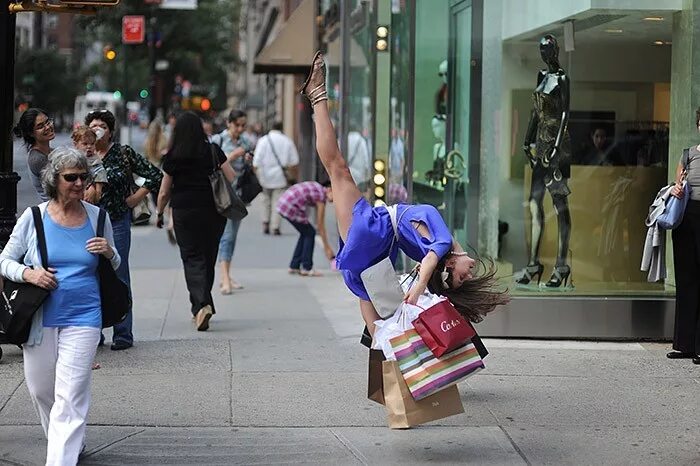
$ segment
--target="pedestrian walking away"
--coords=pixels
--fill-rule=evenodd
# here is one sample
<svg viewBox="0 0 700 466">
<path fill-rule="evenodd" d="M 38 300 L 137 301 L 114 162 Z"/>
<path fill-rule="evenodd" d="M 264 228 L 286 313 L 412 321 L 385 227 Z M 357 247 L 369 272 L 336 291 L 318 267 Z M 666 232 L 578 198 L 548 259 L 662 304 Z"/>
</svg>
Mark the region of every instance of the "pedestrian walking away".
<svg viewBox="0 0 700 466">
<path fill-rule="evenodd" d="M 17 124 L 13 129 L 13 133 L 19 138 L 22 138 L 25 145 L 28 150 L 28 159 L 27 159 L 29 175 L 33 185 L 41 201 L 44 202 L 50 200 L 43 190 L 41 180 L 41 172 L 48 162 L 48 156 L 51 151 L 50 143 L 55 137 L 55 132 L 53 119 L 48 116 L 48 113 L 38 108 L 30 108 L 21 115 Z"/>
<path fill-rule="evenodd" d="M 257 142 L 253 164 L 263 190 L 264 199 L 262 225 L 264 234 L 281 235 L 280 226 L 281 218 L 275 207 L 285 189 L 298 178 L 299 155 L 293 141 L 289 137 L 282 133 L 283 125 L 279 121 L 274 123 L 272 130 Z"/>
<path fill-rule="evenodd" d="M 52 152 L 49 162 L 42 174 L 42 188 L 50 200 L 38 205 L 44 231 L 48 268 L 42 269 L 37 237 L 31 208 L 26 210 L 18 220 L 9 240 L 0 257 L 0 275 L 15 282 L 26 282 L 51 291 L 39 310 L 34 313 L 27 342 L 23 344 L 24 375 L 31 400 L 38 414 L 47 442 L 46 465 L 75 465 L 84 446 L 86 424 L 90 401 L 91 369 L 99 339 L 102 320 L 100 285 L 98 278 L 98 255 L 105 256 L 115 270 L 120 266 L 120 257 L 116 248 L 109 218 L 105 222 L 103 237 L 96 237 L 99 208 L 82 200 L 89 175 L 87 159 L 74 148 L 59 148 Z"/>
<path fill-rule="evenodd" d="M 246 126 L 247 116 L 245 112 L 238 110 L 232 110 L 228 116 L 227 129 L 216 135 L 212 136 L 211 141 L 220 147 L 226 156 L 228 164 L 233 167 L 235 175 L 234 184 L 242 172 L 250 157 L 251 145 L 242 135 Z M 241 284 L 234 279 L 231 274 L 231 264 L 235 249 L 237 236 L 241 221 L 228 219 L 219 245 L 218 261 L 220 265 L 221 279 L 220 290 L 223 295 L 231 294 L 232 290 L 244 288 Z"/>
<path fill-rule="evenodd" d="M 159 194 L 157 211 L 159 228 L 163 227 L 163 211 L 169 202 L 172 208 L 175 232 L 178 242 L 191 304 L 191 312 L 195 320 L 197 330 L 204 331 L 208 329 L 211 316 L 216 313 L 211 292 L 215 277 L 215 268 L 219 244 L 227 220 L 216 211 L 209 175 L 220 165 L 229 182 L 234 180 L 234 171 L 219 146 L 209 143 L 200 118 L 192 112 L 186 112 L 178 117 L 173 133 L 171 146 L 164 158 L 163 166 L 164 176 Z M 217 166 L 213 165 L 215 156 Z"/>
<path fill-rule="evenodd" d="M 453 239 L 447 226 L 435 207 L 428 205 L 396 205 L 398 239 L 394 242 L 394 230 L 389 212 L 385 207 L 371 207 L 358 188 L 339 149 L 328 111 L 326 86 L 326 70 L 323 56 L 318 52 L 314 57 L 310 73 L 301 91 L 310 101 L 315 115 L 316 148 L 322 163 L 330 177 L 340 237 L 340 246 L 337 256 L 337 267 L 342 271 L 346 286 L 360 299 L 360 311 L 370 333 L 374 334 L 374 322 L 380 319 L 359 276 L 362 271 L 388 257 L 395 261 L 399 248 L 412 259 L 420 263 L 418 278 L 405 297 L 407 303 L 416 304 L 419 296 L 428 288 L 432 293 L 447 297 L 461 314 L 476 323 L 497 306 L 508 302 L 508 295 L 496 289 L 494 265 L 476 271 L 477 261 L 469 256 L 458 242 Z"/>
<path fill-rule="evenodd" d="M 690 187 L 690 195 L 681 224 L 672 233 L 676 288 L 675 322 L 673 344 L 673 350 L 666 355 L 671 359 L 692 359 L 693 363 L 700 364 L 700 144 L 686 150 L 677 167 L 675 182 L 671 194 L 680 199 L 684 194 L 681 182 L 686 181 Z M 695 125 L 700 133 L 700 107 L 695 112 Z"/>
<path fill-rule="evenodd" d="M 335 256 L 327 238 L 325 223 L 325 214 L 326 202 L 333 202 L 333 197 L 329 181 L 325 185 L 312 181 L 308 181 L 294 185 L 282 194 L 276 206 L 276 211 L 290 223 L 300 233 L 289 267 L 289 273 L 313 277 L 322 275 L 313 268 L 313 255 L 315 243 L 316 232 L 317 230 L 324 246 L 324 252 L 328 260 L 333 260 Z M 316 229 L 311 225 L 307 213 L 307 207 L 316 207 Z"/>
<path fill-rule="evenodd" d="M 99 204 L 110 215 L 116 247 L 121 258 L 121 263 L 116 274 L 130 287 L 129 255 L 131 243 L 131 209 L 147 197 L 150 191 L 158 191 L 162 178 L 160 170 L 151 164 L 141 155 L 128 145 L 122 145 L 113 141 L 116 122 L 114 115 L 107 109 L 90 111 L 85 118 L 85 124 L 94 131 L 97 137 L 96 146 L 97 154 L 101 159 L 107 174 L 107 180 Z M 124 350 L 133 346 L 133 322 L 132 309 L 129 309 L 126 319 L 113 327 L 112 350 Z M 143 186 L 133 191 L 134 175 L 144 178 Z"/>
</svg>

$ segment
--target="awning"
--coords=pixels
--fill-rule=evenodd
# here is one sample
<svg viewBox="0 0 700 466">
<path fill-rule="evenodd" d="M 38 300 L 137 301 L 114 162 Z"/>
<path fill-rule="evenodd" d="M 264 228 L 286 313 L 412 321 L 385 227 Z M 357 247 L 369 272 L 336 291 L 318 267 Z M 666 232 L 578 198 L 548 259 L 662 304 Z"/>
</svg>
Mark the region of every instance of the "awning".
<svg viewBox="0 0 700 466">
<path fill-rule="evenodd" d="M 316 29 L 315 20 L 316 16 L 315 5 L 317 0 L 305 0 L 295 9 L 273 41 L 263 49 L 255 58 L 253 73 L 282 74 L 302 74 L 307 73 L 315 51 L 314 46 L 314 37 Z"/>
</svg>

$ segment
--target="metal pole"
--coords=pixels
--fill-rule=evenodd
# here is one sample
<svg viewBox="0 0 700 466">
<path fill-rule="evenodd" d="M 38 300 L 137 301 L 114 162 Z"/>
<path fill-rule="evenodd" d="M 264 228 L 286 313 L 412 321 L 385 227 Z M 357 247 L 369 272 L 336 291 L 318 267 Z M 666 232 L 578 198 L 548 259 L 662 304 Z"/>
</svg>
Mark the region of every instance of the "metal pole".
<svg viewBox="0 0 700 466">
<path fill-rule="evenodd" d="M 7 2 L 3 2 L 0 11 L 0 76 L 2 80 L 0 86 L 0 246 L 4 246 L 9 238 L 16 221 L 17 201 L 17 184 L 20 178 L 13 170 L 13 146 L 12 135 L 14 99 L 15 30 L 16 18 L 14 14 L 10 14 Z"/>
<path fill-rule="evenodd" d="M 156 117 L 157 112 L 156 99 L 157 76 L 156 75 L 156 45 L 158 32 L 157 31 L 157 20 L 155 7 L 152 7 L 150 11 L 148 20 L 150 31 L 150 35 L 148 43 L 149 51 L 150 74 L 149 87 L 149 94 L 150 98 L 149 103 L 149 121 L 153 121 Z"/>
<path fill-rule="evenodd" d="M 341 10 L 340 21 L 341 58 L 340 65 L 340 87 L 341 91 L 340 104 L 340 129 L 339 133 L 341 153 L 345 156 L 347 161 L 348 153 L 348 140 L 349 126 L 350 104 L 350 91 L 351 87 L 350 80 L 350 17 L 351 11 L 350 4 L 350 0 L 340 0 L 340 6 Z"/>
</svg>

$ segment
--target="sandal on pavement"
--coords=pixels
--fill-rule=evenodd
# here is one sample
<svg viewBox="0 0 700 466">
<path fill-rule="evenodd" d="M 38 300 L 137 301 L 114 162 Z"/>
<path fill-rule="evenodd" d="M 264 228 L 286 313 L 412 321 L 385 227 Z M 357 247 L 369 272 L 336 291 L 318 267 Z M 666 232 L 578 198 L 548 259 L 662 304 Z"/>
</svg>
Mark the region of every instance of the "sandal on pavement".
<svg viewBox="0 0 700 466">
<path fill-rule="evenodd" d="M 312 107 L 320 102 L 328 99 L 326 88 L 326 68 L 323 56 L 319 50 L 314 56 L 309 74 L 303 85 L 300 89 L 300 93 L 308 98 Z"/>
<path fill-rule="evenodd" d="M 299 275 L 301 273 L 300 269 L 289 268 L 288 271 L 289 274 L 294 275 Z"/>
<path fill-rule="evenodd" d="M 323 274 L 317 271 L 312 269 L 313 270 L 300 270 L 300 275 L 307 277 L 319 277 L 323 276 Z"/>
<path fill-rule="evenodd" d="M 230 284 L 230 282 L 228 285 L 224 285 L 223 282 L 220 286 L 220 291 L 222 295 L 230 295 L 232 294 L 232 290 Z"/>
<path fill-rule="evenodd" d="M 239 290 L 244 288 L 244 286 L 238 282 L 232 279 L 230 281 L 230 288 L 233 290 Z"/>
<path fill-rule="evenodd" d="M 198 331 L 204 331 L 208 330 L 209 326 L 209 321 L 211 318 L 213 313 L 210 305 L 206 305 L 202 307 L 195 317 L 195 321 L 196 327 Z"/>
</svg>

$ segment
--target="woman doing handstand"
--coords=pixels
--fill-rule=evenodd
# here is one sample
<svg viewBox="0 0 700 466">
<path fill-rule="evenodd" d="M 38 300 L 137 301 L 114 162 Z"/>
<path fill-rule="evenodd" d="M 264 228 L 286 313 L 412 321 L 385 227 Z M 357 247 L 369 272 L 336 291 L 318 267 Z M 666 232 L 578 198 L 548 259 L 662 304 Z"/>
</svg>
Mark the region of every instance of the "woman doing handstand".
<svg viewBox="0 0 700 466">
<path fill-rule="evenodd" d="M 507 293 L 495 290 L 495 269 L 491 267 L 478 277 L 474 269 L 477 264 L 452 237 L 449 229 L 435 207 L 428 205 L 396 205 L 398 239 L 394 240 L 394 231 L 389 211 L 386 207 L 371 207 L 357 187 L 337 144 L 327 107 L 326 72 L 323 56 L 318 52 L 313 59 L 310 73 L 300 92 L 310 100 L 315 116 L 316 148 L 322 163 L 330 177 L 340 237 L 340 249 L 336 257 L 338 269 L 342 271 L 346 285 L 359 298 L 362 316 L 371 334 L 374 334 L 374 322 L 380 318 L 372 304 L 360 277 L 361 272 L 388 257 L 394 261 L 400 249 L 410 258 L 420 263 L 418 279 L 405 298 L 408 303 L 415 304 L 427 287 L 431 292 L 447 297 L 461 314 L 473 322 L 478 322 L 498 305 L 507 304 Z"/>
</svg>

